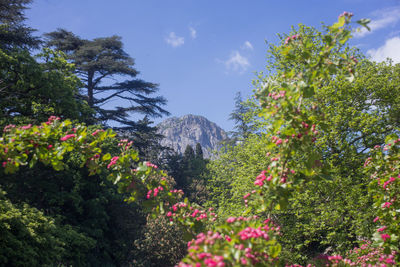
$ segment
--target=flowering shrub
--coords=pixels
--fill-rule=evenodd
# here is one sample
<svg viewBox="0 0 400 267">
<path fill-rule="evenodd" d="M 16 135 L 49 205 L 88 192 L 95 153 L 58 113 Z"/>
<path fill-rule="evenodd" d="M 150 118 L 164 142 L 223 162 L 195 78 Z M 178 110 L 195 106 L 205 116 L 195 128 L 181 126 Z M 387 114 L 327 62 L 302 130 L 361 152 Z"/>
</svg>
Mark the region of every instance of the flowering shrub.
<svg viewBox="0 0 400 267">
<path fill-rule="evenodd" d="M 225 224 L 219 226 L 215 229 L 206 233 L 199 233 L 196 238 L 188 242 L 188 256 L 178 265 L 182 267 L 191 266 L 251 266 L 256 265 L 261 266 L 278 264 L 279 260 L 277 257 L 281 248 L 276 238 L 279 233 L 279 227 L 277 227 L 268 220 L 263 221 L 256 217 L 240 217 L 236 218 L 232 217 L 228 218 Z"/>
<path fill-rule="evenodd" d="M 92 132 L 83 124 L 73 124 L 68 120 L 62 121 L 57 117 L 51 116 L 48 120 L 40 125 L 30 125 L 22 126 L 8 125 L 3 130 L 3 134 L 0 138 L 0 162 L 5 173 L 14 173 L 22 166 L 28 166 L 32 167 L 38 162 L 51 166 L 56 170 L 63 170 L 66 165 L 63 160 L 70 152 L 79 151 L 81 168 L 85 166 L 91 175 L 103 172 L 108 172 L 108 179 L 118 185 L 120 193 L 131 193 L 126 201 L 135 201 L 138 196 L 145 196 L 147 191 L 162 192 L 165 188 L 165 192 L 157 195 L 173 200 L 176 194 L 171 193 L 166 179 L 161 178 L 166 175 L 161 171 L 157 170 L 157 166 L 147 162 L 138 163 L 138 152 L 131 148 L 132 143 L 122 139 L 119 144 L 121 154 L 112 156 L 108 153 L 103 153 L 102 148 L 108 139 L 115 138 L 116 134 L 111 130 L 96 130 Z M 160 198 L 156 201 L 149 200 L 145 206 L 160 211 Z"/>
<path fill-rule="evenodd" d="M 372 153 L 371 157 L 367 159 L 364 165 L 367 174 L 369 174 L 371 179 L 369 186 L 369 192 L 371 197 L 374 201 L 374 206 L 377 217 L 373 220 L 376 224 L 376 231 L 373 237 L 374 242 L 384 249 L 384 253 L 389 254 L 396 255 L 396 261 L 400 263 L 400 250 L 399 246 L 400 238 L 400 218 L 399 214 L 400 208 L 400 161 L 400 138 L 396 135 L 389 135 L 386 140 L 386 144 L 382 147 L 376 146 Z"/>
<path fill-rule="evenodd" d="M 271 138 L 268 147 L 267 160 L 270 164 L 254 180 L 255 189 L 243 196 L 247 209 L 246 213 L 259 213 L 268 215 L 270 211 L 284 209 L 288 206 L 293 192 L 301 192 L 307 183 L 316 183 L 320 180 L 325 178 L 330 166 L 325 166 L 320 153 L 316 148 L 315 143 L 319 137 L 319 133 L 323 131 L 325 116 L 315 95 L 316 91 L 321 87 L 334 75 L 339 73 L 347 75 L 347 79 L 352 80 L 355 66 L 358 62 L 357 58 L 347 56 L 340 48 L 351 36 L 349 25 L 352 14 L 346 12 L 339 16 L 338 22 L 327 28 L 327 33 L 321 37 L 323 43 L 321 52 L 317 54 L 311 54 L 312 40 L 304 38 L 300 35 L 291 36 L 286 39 L 283 46 L 278 48 L 278 53 L 288 61 L 302 62 L 303 68 L 295 68 L 291 65 L 283 66 L 278 72 L 274 80 L 268 79 L 257 82 L 261 88 L 256 95 L 261 104 L 263 117 L 270 124 L 267 134 Z M 189 243 L 189 254 L 182 262 L 180 266 L 224 266 L 255 265 L 259 263 L 240 256 L 243 246 L 230 243 L 230 235 L 227 241 L 216 226 L 214 230 L 204 234 L 199 234 L 196 239 Z M 255 228 L 246 228 L 247 220 L 240 229 L 235 229 L 231 223 L 237 222 L 235 218 L 229 218 L 223 228 L 229 233 L 235 233 L 239 235 L 239 240 L 247 240 L 247 233 L 255 234 Z M 382 250 L 377 248 L 378 258 L 371 257 L 368 261 L 374 264 L 393 264 L 396 253 L 388 249 Z M 357 259 L 346 259 L 339 255 L 327 255 L 324 259 L 328 265 L 357 265 Z M 387 212 L 396 200 L 394 196 L 383 198 L 387 201 L 378 205 Z M 265 255 L 267 246 L 252 247 L 253 255 Z M 385 190 L 396 182 L 392 173 L 391 177 L 381 183 Z M 388 244 L 394 238 L 387 232 L 380 234 L 379 238 Z M 264 262 L 259 266 L 276 265 L 276 261 Z M 277 260 L 279 252 L 275 255 L 267 258 Z M 398 231 L 398 222 L 391 227 Z M 399 218 L 392 213 L 392 220 Z M 380 228 L 381 232 L 389 230 L 386 228 Z M 365 20 L 359 23 L 365 26 Z M 259 231 L 257 237 L 263 236 Z M 391 171 L 395 171 L 392 166 Z"/>
</svg>

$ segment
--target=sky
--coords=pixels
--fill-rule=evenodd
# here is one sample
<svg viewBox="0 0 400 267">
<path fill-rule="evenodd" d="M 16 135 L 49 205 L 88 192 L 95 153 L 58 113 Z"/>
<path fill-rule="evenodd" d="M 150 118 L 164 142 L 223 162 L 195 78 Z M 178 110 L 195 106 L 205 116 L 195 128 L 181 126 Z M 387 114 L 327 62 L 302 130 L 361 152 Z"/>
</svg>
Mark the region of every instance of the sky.
<svg viewBox="0 0 400 267">
<path fill-rule="evenodd" d="M 141 73 L 136 77 L 147 81 L 159 84 L 159 94 L 165 97 L 168 101 L 166 108 L 172 115 L 178 117 L 188 114 L 202 115 L 227 131 L 233 130 L 234 122 L 228 119 L 234 108 L 234 97 L 239 91 L 244 98 L 252 96 L 254 88 L 251 81 L 256 79 L 256 73 L 264 70 L 266 65 L 267 43 L 278 43 L 277 34 L 289 33 L 291 27 L 300 23 L 320 28 L 323 21 L 327 26 L 335 22 L 340 14 L 345 11 L 354 13 L 353 21 L 363 18 L 371 18 L 371 32 L 363 31 L 355 33 L 350 43 L 358 48 L 372 60 L 381 61 L 388 57 L 392 58 L 395 63 L 400 63 L 400 0 L 283 0 L 279 1 L 267 0 L 132 0 L 33 0 L 30 9 L 26 11 L 27 25 L 38 30 L 37 35 L 63 28 L 68 30 L 85 39 L 90 39 L 115 35 L 121 36 L 125 51 L 135 59 L 135 68 Z M 153 120 L 156 124 L 167 117 Z"/>
</svg>

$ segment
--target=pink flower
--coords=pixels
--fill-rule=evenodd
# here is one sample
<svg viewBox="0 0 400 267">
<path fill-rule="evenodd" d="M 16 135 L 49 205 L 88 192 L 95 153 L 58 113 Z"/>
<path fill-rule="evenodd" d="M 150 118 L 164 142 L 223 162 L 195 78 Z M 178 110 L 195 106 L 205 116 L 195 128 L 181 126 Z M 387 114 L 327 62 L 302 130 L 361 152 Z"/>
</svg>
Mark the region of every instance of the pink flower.
<svg viewBox="0 0 400 267">
<path fill-rule="evenodd" d="M 384 240 L 385 243 L 387 239 L 390 239 L 390 235 L 388 234 L 381 234 L 381 238 Z"/>
<path fill-rule="evenodd" d="M 69 139 L 73 138 L 77 135 L 73 134 L 69 134 L 59 139 L 62 141 L 65 141 Z"/>
<path fill-rule="evenodd" d="M 146 162 L 146 166 L 156 169 L 158 168 L 158 166 L 154 164 L 153 164 L 150 162 Z"/>
<path fill-rule="evenodd" d="M 49 125 L 53 122 L 57 120 L 60 120 L 60 118 L 55 116 L 51 116 L 47 119 L 49 120 L 45 123 L 48 125 Z"/>
<path fill-rule="evenodd" d="M 379 219 L 378 215 L 373 221 L 373 222 L 377 222 Z"/>
<path fill-rule="evenodd" d="M 390 179 L 388 181 L 384 182 L 383 188 L 386 189 L 387 185 L 395 181 L 395 177 L 390 177 Z"/>
<path fill-rule="evenodd" d="M 108 169 L 117 163 L 117 161 L 119 158 L 120 157 L 116 156 L 112 158 L 110 162 L 107 166 Z"/>
<path fill-rule="evenodd" d="M 376 230 L 379 232 L 380 232 L 384 231 L 387 227 L 388 226 L 384 226 Z"/>
<path fill-rule="evenodd" d="M 150 199 L 152 191 L 153 190 L 149 190 L 147 193 L 147 194 L 146 198 L 149 199 Z"/>
<path fill-rule="evenodd" d="M 99 132 L 103 132 L 105 131 L 101 129 L 101 130 L 98 129 L 96 130 L 92 133 L 92 137 L 93 136 L 97 135 Z"/>
<path fill-rule="evenodd" d="M 54 146 L 51 145 L 48 145 L 47 148 L 50 149 Z"/>
<path fill-rule="evenodd" d="M 248 198 L 251 194 L 252 193 L 247 193 L 247 194 L 243 196 L 243 200 L 244 199 Z"/>
<path fill-rule="evenodd" d="M 30 125 L 22 126 L 21 129 L 26 130 L 31 128 L 32 126 L 32 124 L 28 124 Z"/>
<path fill-rule="evenodd" d="M 231 223 L 235 222 L 236 218 L 234 217 L 229 217 L 226 221 L 227 223 Z"/>
<path fill-rule="evenodd" d="M 172 212 L 170 211 L 169 211 L 166 216 L 169 217 L 173 216 L 172 215 Z"/>
<path fill-rule="evenodd" d="M 263 186 L 263 181 L 261 180 L 256 180 L 254 183 L 254 185 Z"/>
<path fill-rule="evenodd" d="M 383 208 L 389 208 L 390 207 L 392 203 L 390 202 L 385 202 L 382 207 Z"/>
</svg>

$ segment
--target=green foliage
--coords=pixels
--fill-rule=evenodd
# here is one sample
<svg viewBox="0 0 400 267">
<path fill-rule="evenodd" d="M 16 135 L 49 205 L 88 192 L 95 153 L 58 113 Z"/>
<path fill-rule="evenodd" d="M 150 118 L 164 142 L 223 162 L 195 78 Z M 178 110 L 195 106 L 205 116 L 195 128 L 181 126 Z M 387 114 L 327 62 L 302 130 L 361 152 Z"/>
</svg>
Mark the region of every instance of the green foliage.
<svg viewBox="0 0 400 267">
<path fill-rule="evenodd" d="M 254 178 L 263 170 L 267 168 L 269 161 L 266 160 L 266 155 L 269 151 L 267 146 L 268 140 L 264 134 L 260 135 L 251 134 L 244 141 L 234 146 L 227 146 L 217 153 L 215 159 L 211 161 L 207 164 L 207 168 L 210 173 L 209 176 L 210 178 L 207 184 L 208 189 L 211 193 L 207 206 L 217 208 L 217 213 L 222 220 L 230 216 L 239 216 L 245 211 L 243 196 L 254 189 Z"/>
<path fill-rule="evenodd" d="M 206 183 L 209 176 L 205 166 L 209 160 L 203 158 L 203 153 L 201 145 L 197 142 L 196 147 L 196 152 L 189 144 L 186 148 L 183 156 L 175 154 L 173 154 L 167 157 L 166 169 L 169 175 L 175 179 L 176 183 L 176 187 L 185 191 L 186 195 L 190 201 L 200 204 L 204 204 L 208 198 L 208 191 L 206 187 Z"/>
<path fill-rule="evenodd" d="M 66 118 L 82 120 L 91 112 L 86 103 L 76 99 L 80 82 L 78 78 L 73 74 L 74 70 L 73 65 L 67 62 L 65 56 L 61 53 L 57 53 L 48 49 L 44 49 L 41 54 L 37 55 L 38 60 L 33 57 L 26 50 L 15 50 L 11 52 L 6 52 L 0 49 L 0 84 L 1 88 L 0 93 L 0 125 L 5 125 L 11 123 L 37 123 L 47 119 L 51 115 L 59 115 Z"/>
<path fill-rule="evenodd" d="M 56 264 L 62 264 L 67 265 L 74 263 L 81 265 L 85 265 L 85 255 L 95 244 L 94 240 L 80 233 L 77 229 L 70 226 L 63 226 L 59 224 L 52 218 L 44 215 L 41 211 L 31 207 L 27 204 L 13 204 L 10 200 L 6 198 L 5 193 L 1 190 L 0 201 L 0 264 L 6 266 L 48 266 Z"/>
</svg>

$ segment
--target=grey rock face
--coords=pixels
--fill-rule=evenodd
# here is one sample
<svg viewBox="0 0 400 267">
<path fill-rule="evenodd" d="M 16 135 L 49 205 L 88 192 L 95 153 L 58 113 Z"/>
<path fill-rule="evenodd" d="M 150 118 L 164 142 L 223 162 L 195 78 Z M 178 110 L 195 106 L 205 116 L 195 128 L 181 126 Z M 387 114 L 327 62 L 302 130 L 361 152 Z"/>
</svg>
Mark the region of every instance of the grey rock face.
<svg viewBox="0 0 400 267">
<path fill-rule="evenodd" d="M 173 149 L 178 153 L 183 154 L 187 145 L 191 145 L 195 149 L 196 144 L 200 143 L 203 149 L 203 154 L 205 158 L 209 158 L 211 155 L 210 151 L 218 148 L 219 143 L 227 138 L 225 131 L 215 124 L 204 117 L 190 114 L 179 118 L 173 117 L 166 120 L 157 125 L 159 133 L 166 137 L 161 141 L 161 145 L 169 147 Z"/>
</svg>

